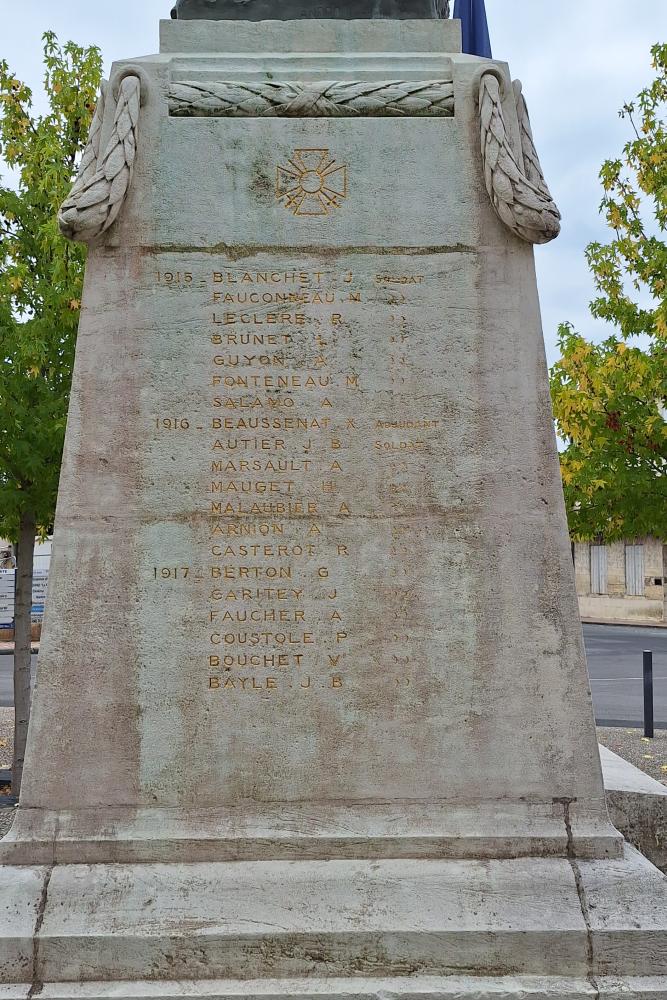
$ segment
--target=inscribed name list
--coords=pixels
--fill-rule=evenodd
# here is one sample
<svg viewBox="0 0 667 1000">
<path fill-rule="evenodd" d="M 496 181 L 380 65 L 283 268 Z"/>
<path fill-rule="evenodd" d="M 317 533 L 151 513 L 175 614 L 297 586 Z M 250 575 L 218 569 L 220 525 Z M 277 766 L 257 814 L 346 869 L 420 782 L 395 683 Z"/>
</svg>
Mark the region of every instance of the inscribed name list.
<svg viewBox="0 0 667 1000">
<path fill-rule="evenodd" d="M 460 517 L 464 492 L 450 467 L 453 448 L 465 453 L 471 428 L 457 398 L 457 380 L 472 364 L 463 323 L 444 353 L 442 289 L 453 283 L 457 296 L 474 295 L 474 267 L 461 265 L 460 255 L 338 254 L 315 261 L 306 253 L 287 257 L 259 254 L 241 261 L 207 254 L 144 256 L 140 296 L 161 319 L 160 336 L 147 337 L 142 411 L 147 415 L 143 505 L 157 504 L 164 514 L 141 529 L 147 599 L 166 624 L 162 638 L 149 654 L 166 665 L 161 674 L 145 669 L 145 726 L 163 727 L 168 705 L 187 703 L 200 720 L 199 739 L 220 756 L 237 711 L 263 727 L 298 715 L 300 739 L 340 743 L 356 720 L 373 715 L 377 725 L 393 725 L 410 741 L 413 727 L 442 725 L 442 696 L 460 703 L 466 674 L 449 668 L 465 654 L 466 639 L 443 631 L 443 598 L 452 621 L 464 614 L 467 587 L 456 571 L 469 560 L 470 526 Z M 446 528 L 447 510 L 454 513 L 455 531 Z"/>
</svg>

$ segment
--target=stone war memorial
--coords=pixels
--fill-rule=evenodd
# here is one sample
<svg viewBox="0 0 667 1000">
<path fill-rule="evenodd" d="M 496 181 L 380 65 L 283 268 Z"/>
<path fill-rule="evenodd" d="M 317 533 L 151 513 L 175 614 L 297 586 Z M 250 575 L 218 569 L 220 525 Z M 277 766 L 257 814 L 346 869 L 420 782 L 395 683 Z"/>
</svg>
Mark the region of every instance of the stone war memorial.
<svg viewBox="0 0 667 1000">
<path fill-rule="evenodd" d="M 553 430 L 532 247 L 557 237 L 561 220 L 542 173 L 522 92 L 504 63 L 461 54 L 461 27 L 433 0 L 309 4 L 298 0 L 181 0 L 161 26 L 160 54 L 116 63 L 102 92 L 78 179 L 59 216 L 64 235 L 91 245 L 56 525 L 57 539 L 20 809 L 0 852 L 0 1000 L 186 1000 L 469 1000 L 667 998 L 667 882 L 616 833 L 606 811 Z"/>
</svg>

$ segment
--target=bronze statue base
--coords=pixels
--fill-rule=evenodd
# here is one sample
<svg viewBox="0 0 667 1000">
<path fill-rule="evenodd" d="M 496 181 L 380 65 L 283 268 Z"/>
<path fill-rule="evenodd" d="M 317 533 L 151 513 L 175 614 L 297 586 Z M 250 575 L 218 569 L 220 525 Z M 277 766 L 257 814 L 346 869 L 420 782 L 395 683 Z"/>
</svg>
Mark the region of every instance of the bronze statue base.
<svg viewBox="0 0 667 1000">
<path fill-rule="evenodd" d="M 425 19 L 449 17 L 449 3 L 445 0 L 347 0 L 338 3 L 322 2 L 318 0 L 178 0 L 170 16 L 177 19 L 242 20 L 286 20 L 306 18 L 366 19 L 375 18 L 398 19 Z"/>
</svg>

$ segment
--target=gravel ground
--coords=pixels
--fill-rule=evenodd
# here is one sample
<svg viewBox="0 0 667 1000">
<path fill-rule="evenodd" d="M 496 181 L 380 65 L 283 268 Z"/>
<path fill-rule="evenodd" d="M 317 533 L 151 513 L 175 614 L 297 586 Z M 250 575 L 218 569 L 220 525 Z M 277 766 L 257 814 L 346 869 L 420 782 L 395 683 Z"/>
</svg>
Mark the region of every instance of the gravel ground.
<svg viewBox="0 0 667 1000">
<path fill-rule="evenodd" d="M 0 769 L 5 769 L 11 767 L 13 748 L 14 711 L 10 708 L 0 708 Z M 8 832 L 12 822 L 14 813 L 14 808 L 1 808 L 0 813 L 0 838 Z"/>
<path fill-rule="evenodd" d="M 11 767 L 13 751 L 14 710 L 10 708 L 0 708 L 0 769 L 5 769 Z M 0 808 L 0 839 L 7 833 L 12 823 L 14 812 L 14 808 Z"/>
<path fill-rule="evenodd" d="M 2 838 L 9 830 L 12 823 L 15 810 L 12 808 L 2 808 L 0 811 L 0 838 Z"/>
<path fill-rule="evenodd" d="M 13 751 L 13 742 L 14 712 L 12 708 L 0 708 L 0 770 L 11 767 Z"/>
<path fill-rule="evenodd" d="M 642 729 L 609 728 L 598 728 L 598 738 L 599 742 L 660 782 L 667 785 L 667 730 L 656 730 L 655 739 L 648 739 L 644 738 Z"/>
</svg>

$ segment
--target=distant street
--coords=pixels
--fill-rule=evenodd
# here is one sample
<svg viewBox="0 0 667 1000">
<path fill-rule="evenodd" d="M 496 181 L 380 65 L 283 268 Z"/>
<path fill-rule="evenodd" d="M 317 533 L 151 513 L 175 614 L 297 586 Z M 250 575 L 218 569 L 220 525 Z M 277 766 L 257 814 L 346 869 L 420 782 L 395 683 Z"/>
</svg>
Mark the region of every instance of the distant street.
<svg viewBox="0 0 667 1000">
<path fill-rule="evenodd" d="M 593 625 L 584 625 L 584 634 L 595 709 L 598 723 L 609 726 L 641 725 L 643 720 L 642 651 L 647 648 L 654 651 L 655 726 L 667 729 L 667 629 Z M 0 707 L 10 707 L 13 703 L 13 656 L 0 654 Z M 34 675 L 37 657 L 33 655 L 32 663 Z"/>
<path fill-rule="evenodd" d="M 656 727 L 667 729 L 667 629 L 594 625 L 584 625 L 584 634 L 596 716 L 599 724 L 613 726 L 643 723 L 642 651 L 646 649 L 653 650 L 654 678 L 654 710 Z"/>
<path fill-rule="evenodd" d="M 0 655 L 0 708 L 9 707 L 13 706 L 13 655 Z M 32 665 L 33 683 L 34 680 L 37 662 L 37 656 L 32 656 Z"/>
</svg>

